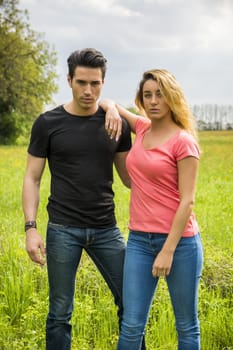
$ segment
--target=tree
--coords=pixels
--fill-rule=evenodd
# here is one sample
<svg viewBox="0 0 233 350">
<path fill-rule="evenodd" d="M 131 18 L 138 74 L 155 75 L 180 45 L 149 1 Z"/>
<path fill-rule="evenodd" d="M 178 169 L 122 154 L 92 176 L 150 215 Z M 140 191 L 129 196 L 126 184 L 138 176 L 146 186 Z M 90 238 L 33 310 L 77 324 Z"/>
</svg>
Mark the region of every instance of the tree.
<svg viewBox="0 0 233 350">
<path fill-rule="evenodd" d="M 52 94 L 56 92 L 58 88 L 56 80 L 57 76 L 55 69 L 57 61 L 57 57 L 56 53 L 43 38 L 43 34 L 37 33 L 30 28 L 28 12 L 18 9 L 19 0 L 0 0 L 0 99 L 0 144 L 14 143 L 18 136 L 28 134 L 32 122 L 42 111 L 45 105 L 52 101 Z"/>
</svg>

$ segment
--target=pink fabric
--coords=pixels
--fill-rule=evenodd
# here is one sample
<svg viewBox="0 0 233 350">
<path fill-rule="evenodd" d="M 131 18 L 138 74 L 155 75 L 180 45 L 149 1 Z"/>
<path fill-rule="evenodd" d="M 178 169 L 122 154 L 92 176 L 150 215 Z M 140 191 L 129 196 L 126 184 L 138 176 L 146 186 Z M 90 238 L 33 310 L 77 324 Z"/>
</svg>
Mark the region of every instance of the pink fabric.
<svg viewBox="0 0 233 350">
<path fill-rule="evenodd" d="M 197 143 L 192 136 L 185 131 L 180 130 L 164 144 L 155 148 L 148 150 L 144 148 L 142 143 L 145 132 L 150 126 L 149 120 L 140 117 L 136 124 L 136 136 L 134 144 L 128 155 L 126 164 L 131 180 L 130 217 L 129 228 L 132 230 L 155 233 L 169 233 L 172 222 L 179 203 L 177 161 L 189 156 L 195 157 L 199 159 L 199 151 Z M 184 231 L 183 236 L 192 236 L 198 233 L 198 226 L 194 214 L 192 214 Z"/>
</svg>

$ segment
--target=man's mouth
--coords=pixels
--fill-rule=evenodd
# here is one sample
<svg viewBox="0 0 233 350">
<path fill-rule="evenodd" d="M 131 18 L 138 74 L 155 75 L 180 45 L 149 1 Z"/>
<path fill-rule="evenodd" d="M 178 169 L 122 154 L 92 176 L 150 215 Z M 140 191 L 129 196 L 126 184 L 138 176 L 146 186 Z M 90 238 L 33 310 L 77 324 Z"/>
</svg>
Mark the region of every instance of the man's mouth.
<svg viewBox="0 0 233 350">
<path fill-rule="evenodd" d="M 85 103 L 89 103 L 93 102 L 93 99 L 91 98 L 82 98 L 81 101 L 83 101 Z"/>
</svg>

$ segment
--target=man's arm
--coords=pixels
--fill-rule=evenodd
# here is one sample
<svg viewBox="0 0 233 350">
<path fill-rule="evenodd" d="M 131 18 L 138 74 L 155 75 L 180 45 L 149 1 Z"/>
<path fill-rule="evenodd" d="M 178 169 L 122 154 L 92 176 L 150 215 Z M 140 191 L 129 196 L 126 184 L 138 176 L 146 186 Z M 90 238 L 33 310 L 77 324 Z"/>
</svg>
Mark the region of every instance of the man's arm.
<svg viewBox="0 0 233 350">
<path fill-rule="evenodd" d="M 28 154 L 27 165 L 23 183 L 22 200 L 23 209 L 25 220 L 25 222 L 32 221 L 36 221 L 37 212 L 39 204 L 40 181 L 43 173 L 46 161 L 46 158 L 42 158 L 31 156 L 33 155 Z M 29 228 L 26 232 L 26 249 L 32 261 L 33 261 L 41 265 L 45 265 L 45 248 L 44 243 L 41 237 L 38 233 L 36 228 Z"/>
<path fill-rule="evenodd" d="M 126 159 L 128 152 L 128 151 L 126 152 L 117 152 L 114 159 L 114 164 L 120 178 L 122 182 L 125 186 L 129 188 L 131 187 L 131 183 L 130 178 L 127 171 L 126 166 Z"/>
</svg>

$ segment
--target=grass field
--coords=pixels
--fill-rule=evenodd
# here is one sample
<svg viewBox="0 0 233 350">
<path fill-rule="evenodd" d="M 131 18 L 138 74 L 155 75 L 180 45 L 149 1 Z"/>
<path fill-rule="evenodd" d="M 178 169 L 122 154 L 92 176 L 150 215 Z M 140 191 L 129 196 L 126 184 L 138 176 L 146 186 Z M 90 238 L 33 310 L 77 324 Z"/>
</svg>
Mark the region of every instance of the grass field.
<svg viewBox="0 0 233 350">
<path fill-rule="evenodd" d="M 203 275 L 201 280 L 199 309 L 200 313 L 202 350 L 233 350 L 233 162 L 233 131 L 200 132 L 200 143 L 202 151 L 196 196 L 195 211 L 199 224 L 204 247 L 205 261 Z M 45 346 L 45 321 L 47 313 L 48 300 L 47 295 L 47 276 L 46 268 L 41 268 L 31 263 L 25 251 L 24 244 L 24 221 L 21 206 L 21 191 L 26 159 L 26 147 L 5 147 L 1 146 L 0 151 L 0 295 L 0 350 L 43 350 Z M 77 280 L 75 302 L 75 309 L 72 321 L 73 327 L 73 345 L 72 350 L 112 350 L 116 348 L 118 329 L 116 311 L 111 294 L 89 258 L 84 254 L 81 263 Z M 176 335 L 174 331 L 174 320 L 166 285 L 161 279 L 156 297 L 153 304 L 148 325 L 146 338 L 148 350 L 176 350 Z M 128 209 L 129 191 L 121 185 L 116 176 L 114 187 L 115 193 L 116 213 L 119 226 L 127 240 Z M 41 185 L 41 202 L 38 215 L 38 222 L 39 230 L 44 237 L 47 218 L 46 207 L 49 188 L 49 175 L 47 169 Z"/>
</svg>

